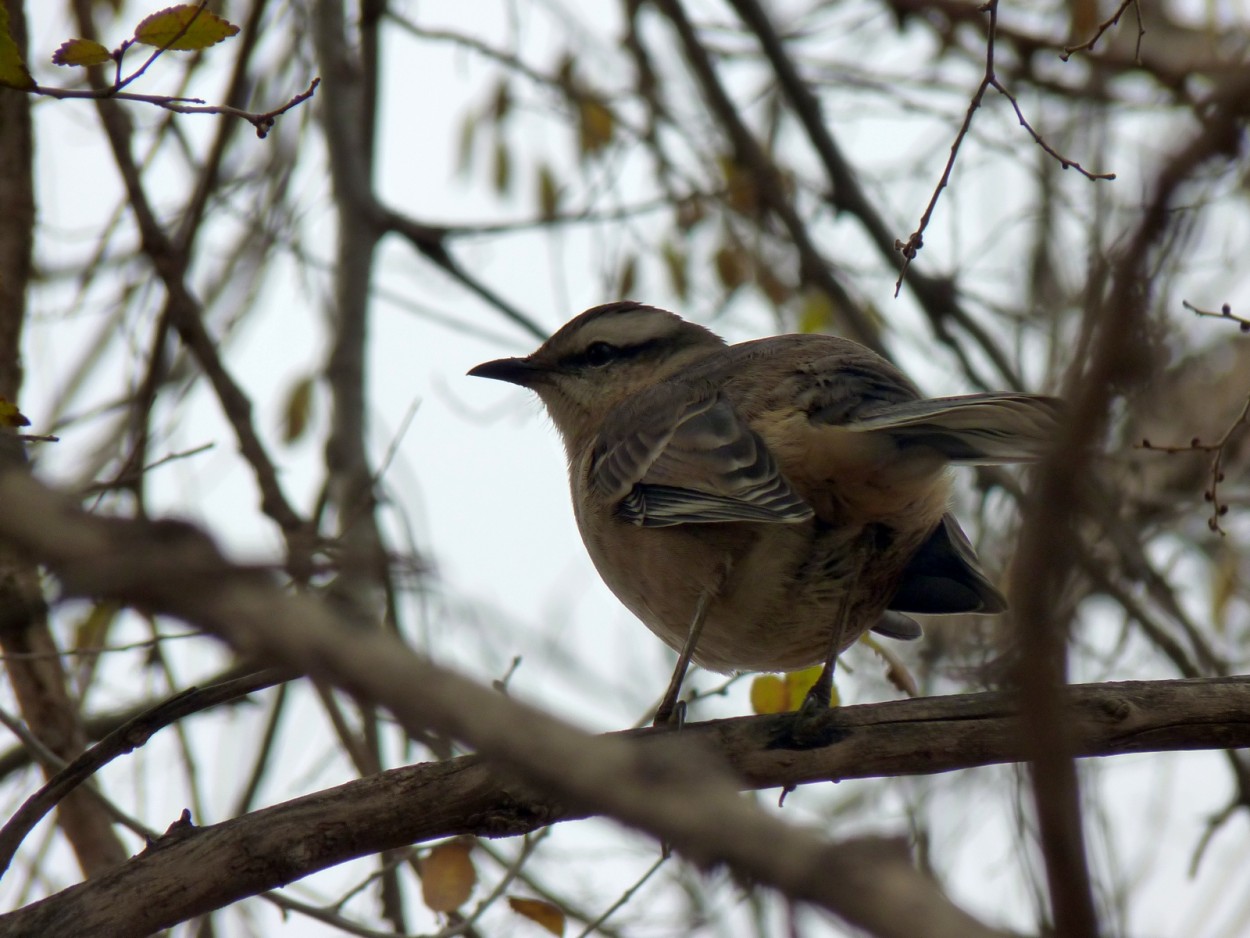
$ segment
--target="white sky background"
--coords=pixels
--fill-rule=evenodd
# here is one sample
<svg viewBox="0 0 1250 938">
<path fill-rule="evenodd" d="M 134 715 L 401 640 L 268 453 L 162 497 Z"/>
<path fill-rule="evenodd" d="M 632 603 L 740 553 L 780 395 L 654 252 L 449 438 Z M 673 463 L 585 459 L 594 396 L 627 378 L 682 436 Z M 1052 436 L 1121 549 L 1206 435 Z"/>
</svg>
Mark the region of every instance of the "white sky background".
<svg viewBox="0 0 1250 938">
<path fill-rule="evenodd" d="M 672 655 L 605 590 L 586 557 L 569 510 L 563 456 L 556 434 L 527 391 L 463 376 L 481 360 L 531 351 L 534 341 L 392 239 L 380 251 L 379 285 L 409 300 L 416 312 L 379 298 L 372 312 L 369 395 L 375 460 L 380 460 L 413 406 L 418 407 L 385 480 L 400 505 L 388 518 L 396 549 L 406 548 L 397 512 L 407 515 L 418 549 L 437 565 L 427 597 L 408 601 L 406 628 L 418 648 L 485 681 L 502 676 L 514 655 L 524 658 L 510 689 L 593 731 L 633 724 L 666 685 Z M 1240 815 L 1217 834 L 1194 880 L 1186 872 L 1204 820 L 1227 802 L 1228 775 L 1217 753 L 1126 757 L 1088 765 L 1086 797 L 1107 819 L 1106 829 L 1090 829 L 1095 871 L 1118 866 L 1130 872 L 1129 930 L 1139 936 L 1250 934 L 1250 903 L 1244 877 L 1246 822 Z M 467 107 L 481 108 L 499 73 L 474 54 L 412 39 L 392 28 L 388 32 L 377 184 L 389 203 L 425 221 L 461 223 L 533 216 L 533 152 L 566 167 L 574 193 L 580 188 L 566 133 L 539 113 L 514 115 L 511 129 L 517 186 L 503 209 L 488 184 L 488 147 L 467 176 L 455 169 L 457 133 Z M 874 805 L 851 830 L 838 820 L 833 836 L 873 831 L 906 835 L 902 797 L 928 791 L 936 861 L 955 900 L 991 923 L 1024 928 L 1032 921 L 1008 788 L 981 780 L 1013 778 L 1016 769 L 1001 767 L 924 780 L 870 781 L 808 787 L 790 796 L 783 816 L 826 824 L 829 802 L 860 798 Z M 1029 227 L 1017 212 L 1034 154 L 1004 102 L 990 98 L 976 120 L 981 145 L 969 148 L 926 238 L 920 266 L 930 273 L 954 262 L 981 293 L 1000 296 L 1021 275 L 1018 239 Z M 302 282 L 291 267 L 272 279 L 262 309 L 227 346 L 226 362 L 257 404 L 255 422 L 283 470 L 283 485 L 302 510 L 312 504 L 327 402 L 319 393 L 317 430 L 292 448 L 278 442 L 283 402 L 293 382 L 323 364 L 325 277 Z M 585 307 L 604 301 L 624 243 L 643 250 L 661 225 L 645 218 L 621 225 L 571 227 L 552 244 L 535 235 L 483 238 L 455 245 L 462 263 L 552 329 Z M 171 453 L 212 442 L 214 451 L 157 470 L 149 477 L 155 507 L 202 523 L 239 558 L 272 559 L 279 546 L 273 528 L 257 518 L 255 488 L 214 401 L 203 383 L 173 412 L 163 411 Z M 89 103 L 43 101 L 38 108 L 40 263 L 68 269 L 90 252 L 119 195 L 116 173 Z M 922 75 L 901 96 L 948 111 L 940 122 L 921 112 L 867 114 L 856 99 L 826 98 L 830 119 L 852 161 L 893 182 L 876 192 L 902 238 L 911 230 L 943 165 L 960 97 L 925 94 L 935 77 Z M 566 43 L 550 11 L 584 24 L 583 58 L 596 64 L 599 88 L 625 83 L 614 48 L 616 2 L 522 4 L 514 22 L 507 3 L 409 3 L 405 12 L 426 26 L 455 25 L 545 66 Z M 110 311 L 76 302 L 65 284 L 44 290 L 25 350 L 28 378 L 21 405 L 39 431 L 72 366 L 96 342 Z M 557 827 L 544 870 L 558 882 L 583 884 L 586 908 L 604 909 L 656 856 L 653 845 L 592 822 Z M 894 274 L 866 249 L 860 253 L 870 300 L 888 321 L 895 355 L 929 393 L 966 391 L 954 362 L 932 341 L 908 298 L 892 299 Z M 263 793 L 269 804 L 349 778 L 318 709 L 310 701 L 285 728 L 277 758 L 289 787 Z M 210 785 L 203 822 L 222 820 L 251 761 L 237 740 L 252 741 L 263 714 L 254 710 L 191 723 Z M 108 768 L 105 788 L 134 795 L 128 807 L 154 827 L 164 828 L 188 802 L 181 783 L 162 776 L 178 759 L 168 730 L 141 753 Z M 334 258 L 329 187 L 320 152 L 306 152 L 297 184 L 306 210 L 305 246 L 324 261 Z M 678 897 L 660 875 L 619 918 L 628 935 L 668 935 Z M 113 656 L 91 702 L 102 708 L 127 702 L 158 686 L 137 653 Z M 49 4 L 29 4 L 35 19 L 31 55 L 40 81 L 67 83 L 45 55 L 73 32 Z M 928 31 L 913 29 L 871 49 L 873 67 L 901 77 L 928 55 Z M 89 424 L 40 452 L 40 471 L 52 479 L 76 477 L 92 445 Z M 734 341 L 775 332 L 772 313 L 751 293 L 711 325 Z M 114 344 L 102 374 L 115 392 L 119 373 L 137 381 L 151 320 L 119 327 L 134 338 L 128 358 Z M 187 683 L 227 660 L 215 644 L 191 639 L 168 646 Z M 849 704 L 892 697 L 871 656 L 851 657 L 858 670 L 842 690 Z M 643 174 L 635 156 L 603 168 L 594 185 L 629 203 Z M 260 934 L 320 935 L 317 924 L 254 904 Z M 1170 144 L 1143 118 L 1126 121 L 1147 167 Z M 745 680 L 694 713 L 699 718 L 748 713 Z M 1119 640 L 1120 622 L 1090 612 L 1081 640 L 1107 651 Z M 674 307 L 659 265 L 643 265 L 635 298 Z M 68 884 L 77 875 L 65 850 L 57 848 L 44 867 L 50 881 Z M 1116 150 L 1117 187 L 1140 186 L 1130 147 Z M 431 322 L 420 309 L 474 325 L 498 340 L 470 337 Z M 1093 184 L 1072 173 L 1063 176 L 1061 198 L 1080 206 Z M 681 312 L 706 321 L 717 309 L 718 293 L 710 288 Z M 1193 294 L 1238 300 L 1223 269 Z M 830 244 L 859 243 L 853 221 L 825 225 Z M 801 914 L 803 935 L 843 934 L 822 916 Z M 351 877 L 333 870 L 306 882 L 332 894 Z M 977 71 L 948 68 L 940 81 L 975 88 Z M 179 118 L 190 135 L 208 134 L 212 117 Z M 842 16 L 848 30 L 858 30 L 865 9 L 852 4 Z M 905 174 L 926 153 L 931 171 L 919 182 Z M 140 90 L 162 92 L 159 63 Z M 745 907 L 697 934 L 720 934 Z M 14 901 L 12 876 L 0 886 L 0 907 Z M 1091 673 L 1083 681 L 1159 675 Z M 1115 660 L 1147 662 L 1145 649 L 1132 649 Z M 154 122 L 159 115 L 134 106 L 136 122 Z M 766 916 L 780 928 L 785 914 L 773 903 Z M 414 905 L 414 928 L 435 928 Z M 701 672 L 694 683 L 706 689 L 721 679 Z M 145 638 L 146 626 L 133 620 L 125 634 Z M 725 883 L 726 906 L 741 894 Z"/>
</svg>

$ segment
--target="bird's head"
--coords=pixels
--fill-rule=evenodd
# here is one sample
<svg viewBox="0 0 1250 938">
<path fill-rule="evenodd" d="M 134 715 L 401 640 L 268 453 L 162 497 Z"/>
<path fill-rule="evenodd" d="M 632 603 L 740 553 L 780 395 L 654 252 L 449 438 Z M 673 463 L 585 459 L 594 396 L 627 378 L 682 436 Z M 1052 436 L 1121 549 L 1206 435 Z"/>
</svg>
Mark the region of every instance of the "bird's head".
<svg viewBox="0 0 1250 938">
<path fill-rule="evenodd" d="M 633 395 L 668 378 L 724 346 L 724 341 L 713 333 L 670 312 L 634 302 L 622 301 L 591 308 L 568 322 L 530 356 L 489 361 L 470 369 L 469 375 L 506 381 L 536 391 L 572 453 L 594 434 L 609 411 Z"/>
</svg>

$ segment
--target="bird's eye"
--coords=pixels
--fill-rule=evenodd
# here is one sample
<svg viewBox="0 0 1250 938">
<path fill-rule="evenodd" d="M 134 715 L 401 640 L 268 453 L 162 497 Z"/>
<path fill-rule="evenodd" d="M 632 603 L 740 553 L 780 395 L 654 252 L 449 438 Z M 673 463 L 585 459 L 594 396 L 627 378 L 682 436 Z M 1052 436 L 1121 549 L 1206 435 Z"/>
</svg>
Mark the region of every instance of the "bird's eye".
<svg viewBox="0 0 1250 938">
<path fill-rule="evenodd" d="M 603 366 L 619 357 L 619 349 L 610 343 L 602 341 L 597 341 L 590 344 L 586 349 L 584 354 L 586 362 L 593 366 Z"/>
</svg>

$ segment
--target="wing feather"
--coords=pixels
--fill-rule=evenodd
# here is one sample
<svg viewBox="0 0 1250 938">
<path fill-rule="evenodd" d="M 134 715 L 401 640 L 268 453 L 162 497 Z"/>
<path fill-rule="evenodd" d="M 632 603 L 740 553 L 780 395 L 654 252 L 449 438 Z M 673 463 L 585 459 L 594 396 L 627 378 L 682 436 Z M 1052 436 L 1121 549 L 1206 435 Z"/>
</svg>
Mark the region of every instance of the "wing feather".
<svg viewBox="0 0 1250 938">
<path fill-rule="evenodd" d="M 604 496 L 617 501 L 619 516 L 642 527 L 739 521 L 794 523 L 812 518 L 812 508 L 791 488 L 763 439 L 742 419 L 726 398 L 716 393 L 701 394 L 688 385 L 663 385 L 611 417 L 600 435 L 600 448 L 591 464 L 590 481 Z"/>
</svg>

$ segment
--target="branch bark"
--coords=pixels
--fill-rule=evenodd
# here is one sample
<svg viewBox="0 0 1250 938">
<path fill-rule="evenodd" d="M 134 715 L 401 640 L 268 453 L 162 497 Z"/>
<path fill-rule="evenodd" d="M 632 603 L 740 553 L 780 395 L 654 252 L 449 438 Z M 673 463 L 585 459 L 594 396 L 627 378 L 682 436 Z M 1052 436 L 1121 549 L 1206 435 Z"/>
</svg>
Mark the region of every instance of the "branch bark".
<svg viewBox="0 0 1250 938">
<path fill-rule="evenodd" d="M 77 886 L 0 918 L 0 933 L 142 935 L 345 861 L 400 846 L 463 834 L 494 838 L 524 834 L 553 823 L 587 817 L 594 808 L 574 808 L 498 769 L 479 756 L 471 756 L 440 763 L 427 763 L 391 770 L 202 829 L 180 826 L 113 873 Z M 788 742 L 789 716 L 751 717 L 687 725 L 682 731 L 682 746 L 710 752 L 733 773 L 740 788 L 759 789 L 864 777 L 935 773 L 1019 760 L 1024 751 L 1012 695 L 997 692 L 846 707 L 831 712 L 824 725 L 829 743 L 816 749 L 796 749 Z M 1085 757 L 1250 745 L 1250 678 L 1113 683 L 1070 687 L 1064 699 L 1080 755 Z M 618 734 L 644 765 L 671 740 L 670 732 L 647 729 Z M 854 841 L 848 855 L 871 859 L 889 848 Z M 927 928 L 914 934 L 941 934 Z"/>
</svg>

